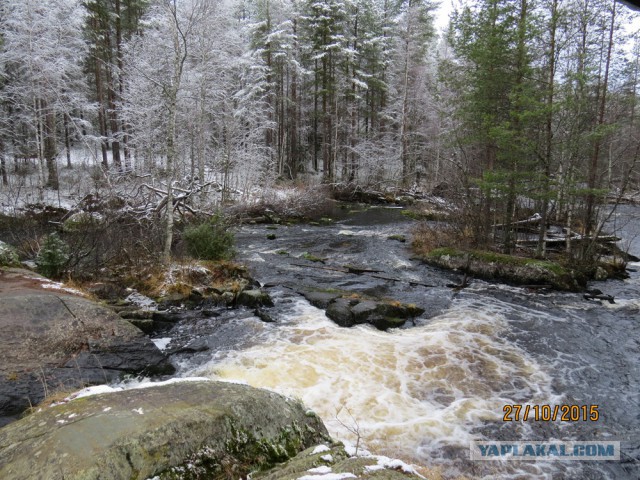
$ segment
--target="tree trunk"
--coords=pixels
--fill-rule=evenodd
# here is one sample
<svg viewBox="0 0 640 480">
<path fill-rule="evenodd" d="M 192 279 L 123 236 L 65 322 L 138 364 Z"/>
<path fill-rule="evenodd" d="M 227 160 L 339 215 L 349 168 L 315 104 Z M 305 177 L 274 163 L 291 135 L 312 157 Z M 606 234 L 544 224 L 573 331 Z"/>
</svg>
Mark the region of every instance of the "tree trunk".
<svg viewBox="0 0 640 480">
<path fill-rule="evenodd" d="M 55 113 L 52 108 L 43 102 L 45 114 L 44 131 L 44 151 L 43 151 L 48 173 L 46 186 L 54 190 L 59 190 L 59 182 L 57 168 L 57 155 L 56 128 Z"/>
<path fill-rule="evenodd" d="M 602 139 L 600 135 L 597 135 L 595 141 L 588 172 L 588 178 L 587 185 L 588 191 L 586 203 L 585 222 L 585 235 L 589 236 L 594 230 L 596 219 L 596 214 L 595 210 L 597 199 L 594 191 L 598 186 L 598 175 L 600 151 L 602 146 Z M 610 64 L 613 45 L 613 36 L 615 28 L 616 0 L 612 2 L 611 19 L 608 40 L 607 52 L 605 60 L 605 66 L 604 77 L 600 99 L 596 129 L 603 126 L 605 122 L 604 120 L 606 105 Z M 586 256 L 589 252 L 584 252 Z"/>
<path fill-rule="evenodd" d="M 104 97 L 101 72 L 99 61 L 99 59 L 94 59 L 94 75 L 96 92 L 98 107 L 98 119 L 99 133 L 101 137 L 100 142 L 102 157 L 102 163 L 104 170 L 108 169 L 108 161 L 106 140 L 107 136 L 106 118 L 104 107 Z"/>
<path fill-rule="evenodd" d="M 68 115 L 63 114 L 64 138 L 66 155 L 67 163 L 67 168 L 70 169 L 72 168 L 71 157 L 71 151 L 70 153 L 71 146 L 69 130 L 68 125 Z"/>
<path fill-rule="evenodd" d="M 6 186 L 7 184 L 8 186 L 8 175 L 7 171 L 6 164 L 4 149 L 4 142 L 2 138 L 0 136 L 0 175 L 2 179 L 2 184 Z"/>
<path fill-rule="evenodd" d="M 547 219 L 549 206 L 550 194 L 549 182 L 551 174 L 551 169 L 553 138 L 553 115 L 554 93 L 555 69 L 556 43 L 556 34 L 558 18 L 558 0 L 554 0 L 551 7 L 550 30 L 550 40 L 548 60 L 549 61 L 548 84 L 546 103 L 547 108 L 545 130 L 545 155 L 543 160 L 542 183 L 542 202 L 540 227 L 536 255 L 542 258 L 546 258 L 546 245 L 545 240 Z"/>
</svg>

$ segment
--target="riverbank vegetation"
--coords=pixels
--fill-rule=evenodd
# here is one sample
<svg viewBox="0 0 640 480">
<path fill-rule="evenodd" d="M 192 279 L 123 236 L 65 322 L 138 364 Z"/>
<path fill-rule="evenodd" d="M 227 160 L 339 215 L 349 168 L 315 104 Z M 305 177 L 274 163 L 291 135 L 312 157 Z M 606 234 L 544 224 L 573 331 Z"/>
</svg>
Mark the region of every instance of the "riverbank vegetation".
<svg viewBox="0 0 640 480">
<path fill-rule="evenodd" d="M 437 33 L 434 27 L 435 4 L 428 0 L 394 2 L 350 0 L 293 1 L 279 0 L 180 1 L 8 1 L 0 10 L 0 162 L 0 239 L 15 246 L 22 259 L 44 258 L 44 245 L 60 238 L 68 249 L 50 275 L 89 276 L 107 267 L 138 268 L 185 257 L 227 258 L 231 251 L 229 231 L 211 230 L 211 218 L 225 218 L 226 224 L 248 221 L 277 223 L 323 215 L 329 197 L 353 201 L 397 201 L 405 206 L 428 194 L 445 199 L 446 208 L 410 207 L 409 216 L 446 222 L 449 247 L 553 260 L 593 278 L 604 257 L 626 260 L 603 230 L 616 211 L 608 205 L 632 198 L 640 185 L 637 108 L 640 53 L 636 14 L 615 0 L 468 0 L 452 12 L 447 29 Z M 432 242 L 421 229 L 415 243 L 421 252 Z M 211 234 L 221 243 L 211 251 L 209 242 L 198 241 Z"/>
</svg>

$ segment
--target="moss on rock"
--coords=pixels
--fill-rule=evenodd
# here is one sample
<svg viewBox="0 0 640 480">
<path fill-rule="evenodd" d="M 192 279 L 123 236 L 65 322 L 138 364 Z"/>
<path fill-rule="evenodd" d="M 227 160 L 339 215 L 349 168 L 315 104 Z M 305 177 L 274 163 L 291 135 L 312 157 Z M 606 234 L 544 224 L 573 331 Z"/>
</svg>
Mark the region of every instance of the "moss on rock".
<svg viewBox="0 0 640 480">
<path fill-rule="evenodd" d="M 141 389 L 123 391 L 79 399 L 37 412 L 0 430 L 0 478 L 17 480 L 33 478 L 33 471 L 42 479 L 144 479 L 156 476 L 163 480 L 207 478 L 242 478 L 252 471 L 270 467 L 293 456 L 301 450 L 329 439 L 325 427 L 316 416 L 308 416 L 300 403 L 268 391 L 242 385 L 220 382 L 194 381 L 175 383 Z"/>
<path fill-rule="evenodd" d="M 503 280 L 520 285 L 536 285 L 547 284 L 559 290 L 575 291 L 580 289 L 580 285 L 572 271 L 559 263 L 548 260 L 542 260 L 481 250 L 460 250 L 450 247 L 440 247 L 432 250 L 422 257 L 425 262 L 431 265 L 443 268 L 463 271 L 478 277 L 493 280 Z"/>
</svg>

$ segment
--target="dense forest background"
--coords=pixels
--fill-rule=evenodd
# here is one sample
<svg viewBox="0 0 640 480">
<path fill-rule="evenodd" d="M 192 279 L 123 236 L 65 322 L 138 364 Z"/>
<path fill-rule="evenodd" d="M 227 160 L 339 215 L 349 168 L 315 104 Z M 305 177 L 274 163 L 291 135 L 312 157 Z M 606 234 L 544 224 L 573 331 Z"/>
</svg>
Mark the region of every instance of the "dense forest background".
<svg viewBox="0 0 640 480">
<path fill-rule="evenodd" d="M 347 184 L 382 190 L 394 188 L 463 197 L 473 224 L 475 242 L 489 241 L 491 225 L 503 224 L 502 246 L 508 252 L 515 242 L 512 225 L 525 207 L 541 215 L 543 225 L 551 218 L 588 235 L 600 229 L 598 210 L 609 196 L 620 196 L 639 185 L 640 126 L 636 114 L 640 51 L 636 12 L 613 0 L 477 0 L 464 2 L 453 12 L 447 31 L 434 32 L 435 1 L 417 0 L 7 0 L 0 7 L 0 188 L 15 193 L 32 174 L 40 191 L 59 189 L 61 171 L 76 167 L 78 155 L 94 177 L 123 176 L 152 179 L 168 205 L 176 204 L 173 196 L 197 190 L 194 200 L 226 203 L 233 195 L 288 182 L 300 184 Z M 167 209 L 168 232 L 172 225 L 172 208 Z"/>
</svg>

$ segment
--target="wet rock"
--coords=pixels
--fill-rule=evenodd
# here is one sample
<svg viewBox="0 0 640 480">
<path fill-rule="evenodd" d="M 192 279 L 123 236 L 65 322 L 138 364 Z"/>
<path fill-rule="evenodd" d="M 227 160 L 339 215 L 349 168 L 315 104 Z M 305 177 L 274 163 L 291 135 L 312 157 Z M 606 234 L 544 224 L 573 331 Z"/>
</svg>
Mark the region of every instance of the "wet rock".
<svg viewBox="0 0 640 480">
<path fill-rule="evenodd" d="M 318 308 L 322 309 L 326 309 L 331 302 L 342 295 L 340 292 L 311 291 L 303 291 L 299 293 L 301 293 L 310 304 Z"/>
<path fill-rule="evenodd" d="M 206 351 L 210 350 L 210 347 L 206 339 L 207 338 L 197 338 L 188 343 L 187 345 L 179 349 L 176 353 L 194 353 Z"/>
<path fill-rule="evenodd" d="M 225 304 L 228 305 L 234 304 L 235 296 L 232 292 L 228 291 L 224 291 L 220 297 L 220 301 Z"/>
<path fill-rule="evenodd" d="M 165 310 L 163 311 L 154 311 L 152 315 L 152 319 L 156 322 L 160 322 L 174 324 L 178 322 L 181 318 L 180 314 L 170 310 Z"/>
<path fill-rule="evenodd" d="M 398 302 L 373 298 L 347 291 L 302 291 L 301 294 L 314 306 L 325 309 L 326 316 L 341 326 L 350 327 L 357 324 L 368 323 L 381 330 L 403 326 L 407 319 L 414 318 L 422 314 L 426 310 L 411 304 L 405 304 Z"/>
<path fill-rule="evenodd" d="M 406 318 L 390 317 L 375 316 L 370 318 L 368 322 L 380 330 L 386 330 L 392 328 L 398 328 L 402 326 L 406 323 L 407 319 Z"/>
<path fill-rule="evenodd" d="M 58 390 L 76 389 L 92 384 L 115 380 L 125 374 L 173 373 L 174 369 L 167 359 L 141 331 L 106 308 L 86 299 L 55 293 L 24 289 L 0 295 L 0 349 L 3 353 L 3 361 L 0 365 L 0 425 L 10 422 L 31 405 L 35 405 Z"/>
<path fill-rule="evenodd" d="M 158 329 L 158 325 L 151 319 L 144 319 L 124 318 L 128 321 L 133 325 L 138 328 L 145 333 L 148 334 L 152 333 Z"/>
<path fill-rule="evenodd" d="M 353 314 L 355 323 L 365 323 L 372 317 L 377 314 L 379 315 L 378 311 L 379 307 L 378 303 L 374 301 L 369 301 L 365 300 L 360 302 L 351 308 L 352 315 Z"/>
<path fill-rule="evenodd" d="M 0 478 L 16 480 L 31 479 L 36 471 L 39 479 L 50 480 L 62 478 L 69 480 L 108 478 L 114 480 L 156 478 L 244 478 L 252 470 L 264 469 L 293 457 L 302 450 L 329 439 L 325 427 L 317 416 L 308 414 L 305 408 L 298 402 L 268 391 L 231 383 L 195 381 L 168 384 L 142 389 L 122 391 L 83 398 L 37 412 L 0 430 Z"/>
<path fill-rule="evenodd" d="M 338 325 L 344 327 L 350 327 L 356 324 L 353 312 L 352 311 L 352 306 L 356 305 L 358 301 L 345 298 L 336 298 L 326 307 L 326 315 Z"/>
<path fill-rule="evenodd" d="M 153 319 L 154 312 L 149 310 L 129 309 L 123 309 L 118 312 L 119 316 L 126 319 L 137 319 L 141 320 L 146 319 Z"/>
<path fill-rule="evenodd" d="M 254 314 L 264 322 L 269 323 L 275 323 L 276 320 L 263 309 L 259 308 L 254 310 Z"/>
<path fill-rule="evenodd" d="M 263 290 L 257 289 L 253 289 L 249 290 L 244 290 L 238 294 L 236 301 L 237 306 L 245 306 L 251 308 L 266 306 L 270 307 L 274 306 L 273 302 L 268 293 L 264 292 Z"/>
</svg>

